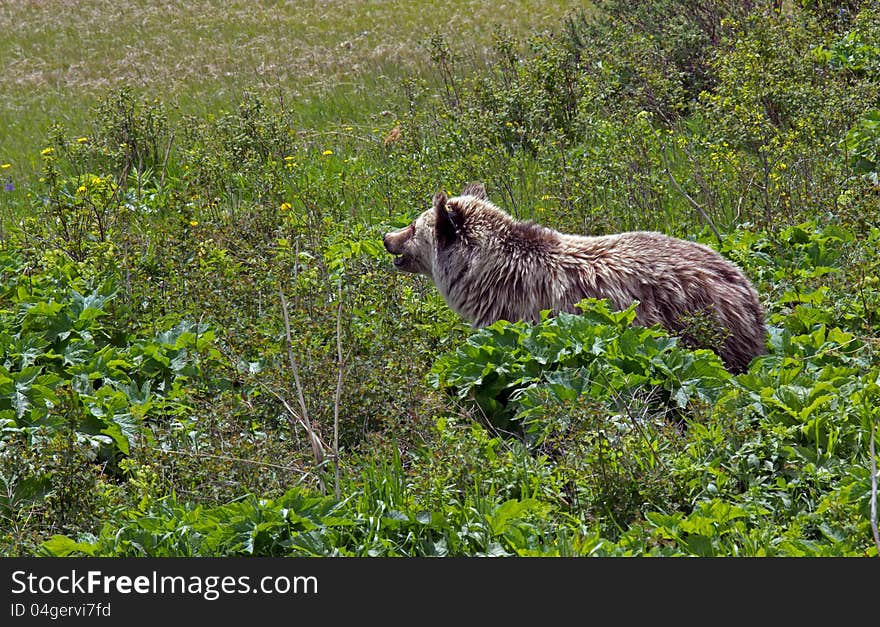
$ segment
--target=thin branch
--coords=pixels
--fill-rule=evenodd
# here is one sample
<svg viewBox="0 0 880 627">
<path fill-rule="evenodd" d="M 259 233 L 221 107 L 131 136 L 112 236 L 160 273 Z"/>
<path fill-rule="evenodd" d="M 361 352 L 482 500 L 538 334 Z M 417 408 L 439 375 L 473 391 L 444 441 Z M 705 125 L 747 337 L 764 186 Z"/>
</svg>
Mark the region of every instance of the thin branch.
<svg viewBox="0 0 880 627">
<path fill-rule="evenodd" d="M 298 402 L 301 412 L 300 416 L 306 429 L 310 444 L 316 463 L 320 465 L 324 459 L 324 449 L 319 439 L 316 435 L 312 427 L 304 397 L 303 390 L 299 374 L 298 365 L 293 352 L 292 337 L 286 299 L 282 288 L 280 284 L 278 289 L 280 298 L 286 337 L 286 341 L 289 361 L 294 379 Z"/>
<path fill-rule="evenodd" d="M 639 434 L 648 445 L 650 451 L 655 460 L 664 472 L 670 473 L 668 468 L 659 454 L 651 444 L 650 437 L 646 432 L 640 418 L 636 416 L 632 410 L 631 403 L 625 402 L 622 394 L 615 391 L 607 381 L 607 378 L 603 376 L 612 391 L 613 398 L 619 412 L 625 414 Z M 650 399 L 657 391 L 651 390 L 645 400 L 645 406 L 642 410 L 642 419 L 647 415 L 647 404 Z"/>
<path fill-rule="evenodd" d="M 713 232 L 719 243 L 723 241 L 720 233 L 709 216 L 699 203 L 696 202 L 680 185 L 673 175 L 667 158 L 664 150 L 660 150 L 660 154 L 663 161 L 665 171 L 674 187 L 689 203 L 696 211 Z"/>
<path fill-rule="evenodd" d="M 148 447 L 155 451 L 175 455 L 183 455 L 202 458 L 206 458 L 248 464 L 265 467 L 278 469 L 286 471 L 295 471 L 305 476 L 311 474 L 311 471 L 301 469 L 290 466 L 286 466 L 279 464 L 275 464 L 231 456 L 210 454 L 206 453 L 171 449 L 164 449 L 156 447 Z"/>
<path fill-rule="evenodd" d="M 258 378 L 252 376 L 251 380 L 281 403 L 289 415 L 292 421 L 299 423 L 307 433 L 311 433 L 314 438 L 318 440 L 318 444 L 322 452 L 327 447 L 320 439 L 317 434 L 310 431 L 310 425 L 305 422 L 303 418 L 287 401 L 283 396 L 262 381 Z M 228 347 L 220 347 L 221 352 L 226 356 L 230 363 L 239 363 L 241 359 L 234 355 Z"/>
<path fill-rule="evenodd" d="M 317 462 L 319 464 L 323 462 L 323 452 L 327 446 L 320 440 L 317 434 L 311 430 L 310 423 L 305 420 L 302 415 L 292 408 L 283 396 L 258 379 L 254 379 L 257 384 L 264 390 L 276 398 L 284 407 L 293 420 L 297 421 L 306 431 L 309 435 L 310 439 L 314 438 L 317 442 L 318 447 L 322 455 L 321 460 Z M 314 453 L 314 446 L 312 446 L 313 450 Z"/>
<path fill-rule="evenodd" d="M 169 139 L 165 152 L 161 169 L 159 189 L 164 192 L 164 187 L 167 169 L 167 166 L 170 154 L 175 137 L 175 133 L 172 132 Z"/>
<path fill-rule="evenodd" d="M 343 355 L 342 342 L 342 333 L 341 324 L 343 307 L 342 292 L 342 283 L 340 275 L 338 287 L 338 301 L 336 327 L 337 359 L 338 375 L 334 403 L 333 449 L 333 456 L 335 475 L 335 492 L 337 500 L 341 499 L 340 488 L 339 441 L 339 423 L 340 403 L 345 367 L 345 360 Z"/>
</svg>

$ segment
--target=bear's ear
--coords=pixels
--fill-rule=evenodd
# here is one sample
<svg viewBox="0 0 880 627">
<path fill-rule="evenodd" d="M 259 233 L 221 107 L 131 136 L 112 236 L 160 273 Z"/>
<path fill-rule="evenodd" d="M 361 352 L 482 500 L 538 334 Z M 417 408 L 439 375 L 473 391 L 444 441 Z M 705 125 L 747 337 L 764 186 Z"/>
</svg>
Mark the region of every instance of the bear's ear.
<svg viewBox="0 0 880 627">
<path fill-rule="evenodd" d="M 442 250 L 452 244 L 457 237 L 456 228 L 447 209 L 447 197 L 445 193 L 441 191 L 436 193 L 433 198 L 433 205 L 435 213 L 435 237 L 438 248 Z"/>
<path fill-rule="evenodd" d="M 468 195 L 476 197 L 482 200 L 488 200 L 488 196 L 484 185 L 480 182 L 470 182 L 462 189 L 461 195 Z"/>
</svg>

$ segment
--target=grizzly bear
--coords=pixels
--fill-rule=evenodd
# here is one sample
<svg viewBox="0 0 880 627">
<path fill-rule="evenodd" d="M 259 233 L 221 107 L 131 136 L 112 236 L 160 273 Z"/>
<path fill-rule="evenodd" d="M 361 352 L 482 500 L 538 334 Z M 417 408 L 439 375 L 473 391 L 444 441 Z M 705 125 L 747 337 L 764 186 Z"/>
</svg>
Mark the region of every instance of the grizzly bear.
<svg viewBox="0 0 880 627">
<path fill-rule="evenodd" d="M 765 352 L 765 318 L 756 291 L 740 269 L 708 246 L 654 232 L 636 231 L 600 236 L 567 235 L 531 222 L 518 221 L 489 201 L 483 184 L 471 183 L 455 198 L 439 192 L 433 196 L 433 206 L 405 228 L 385 234 L 383 240 L 397 270 L 430 276 L 448 305 L 477 329 L 501 319 L 512 321 L 538 321 L 542 310 L 577 312 L 576 305 L 585 298 L 608 299 L 615 308 L 623 309 L 638 301 L 635 322 L 645 327 L 659 324 L 673 334 L 686 335 L 689 318 L 708 315 L 718 331 L 713 349 L 732 373 L 744 372 L 753 358 Z"/>
</svg>

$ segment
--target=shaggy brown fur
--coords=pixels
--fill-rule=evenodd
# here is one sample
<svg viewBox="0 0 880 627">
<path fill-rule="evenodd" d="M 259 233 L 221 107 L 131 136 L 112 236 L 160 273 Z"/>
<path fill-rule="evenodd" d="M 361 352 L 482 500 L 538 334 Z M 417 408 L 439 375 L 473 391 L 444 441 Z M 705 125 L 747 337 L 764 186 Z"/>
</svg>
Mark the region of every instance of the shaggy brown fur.
<svg viewBox="0 0 880 627">
<path fill-rule="evenodd" d="M 647 327 L 658 323 L 671 332 L 686 336 L 688 316 L 712 316 L 723 341 L 716 349 L 730 372 L 743 372 L 753 358 L 765 352 L 764 315 L 754 288 L 739 268 L 707 246 L 653 232 L 636 231 L 604 236 L 567 235 L 529 222 L 519 222 L 487 200 L 482 184 L 469 184 L 458 197 L 449 198 L 441 192 L 433 197 L 433 206 L 404 229 L 388 233 L 383 238 L 386 249 L 395 256 L 394 265 L 398 270 L 430 276 L 449 306 L 479 329 L 500 319 L 537 321 L 542 309 L 577 313 L 576 304 L 586 298 L 607 298 L 616 308 L 624 309 L 637 300 L 636 322 Z"/>
</svg>

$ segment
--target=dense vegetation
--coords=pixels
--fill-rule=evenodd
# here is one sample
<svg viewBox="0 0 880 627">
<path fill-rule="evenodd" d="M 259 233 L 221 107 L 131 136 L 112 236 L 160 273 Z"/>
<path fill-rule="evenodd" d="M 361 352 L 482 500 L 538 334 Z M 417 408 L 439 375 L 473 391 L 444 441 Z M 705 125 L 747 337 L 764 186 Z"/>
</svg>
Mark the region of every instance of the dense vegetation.
<svg viewBox="0 0 880 627">
<path fill-rule="evenodd" d="M 252 90 L 234 109 L 184 116 L 133 89 L 112 89 L 82 128 L 55 126 L 39 152 L 41 180 L 7 188 L 0 260 L 0 544 L 6 555 L 354 555 L 365 556 L 522 555 L 877 556 L 875 433 L 880 415 L 877 327 L 880 302 L 880 11 L 874 2 L 708 2 L 607 0 L 527 39 L 496 30 L 491 56 L 478 62 L 437 34 L 425 46 L 435 77 L 400 79 L 397 98 L 357 120 L 304 128 L 293 103 L 273 91 Z M 661 330 L 632 327 L 633 311 L 615 312 L 603 301 L 583 302 L 584 315 L 549 318 L 536 325 L 502 322 L 474 333 L 448 309 L 428 281 L 393 273 L 380 235 L 413 219 L 438 188 L 455 192 L 472 180 L 484 181 L 492 199 L 515 215 L 566 231 L 600 234 L 639 227 L 703 241 L 738 263 L 755 283 L 767 311 L 768 353 L 742 375 L 730 376 L 712 351 L 691 351 Z M 713 339 L 705 321 L 695 316 L 687 332 Z"/>
</svg>

